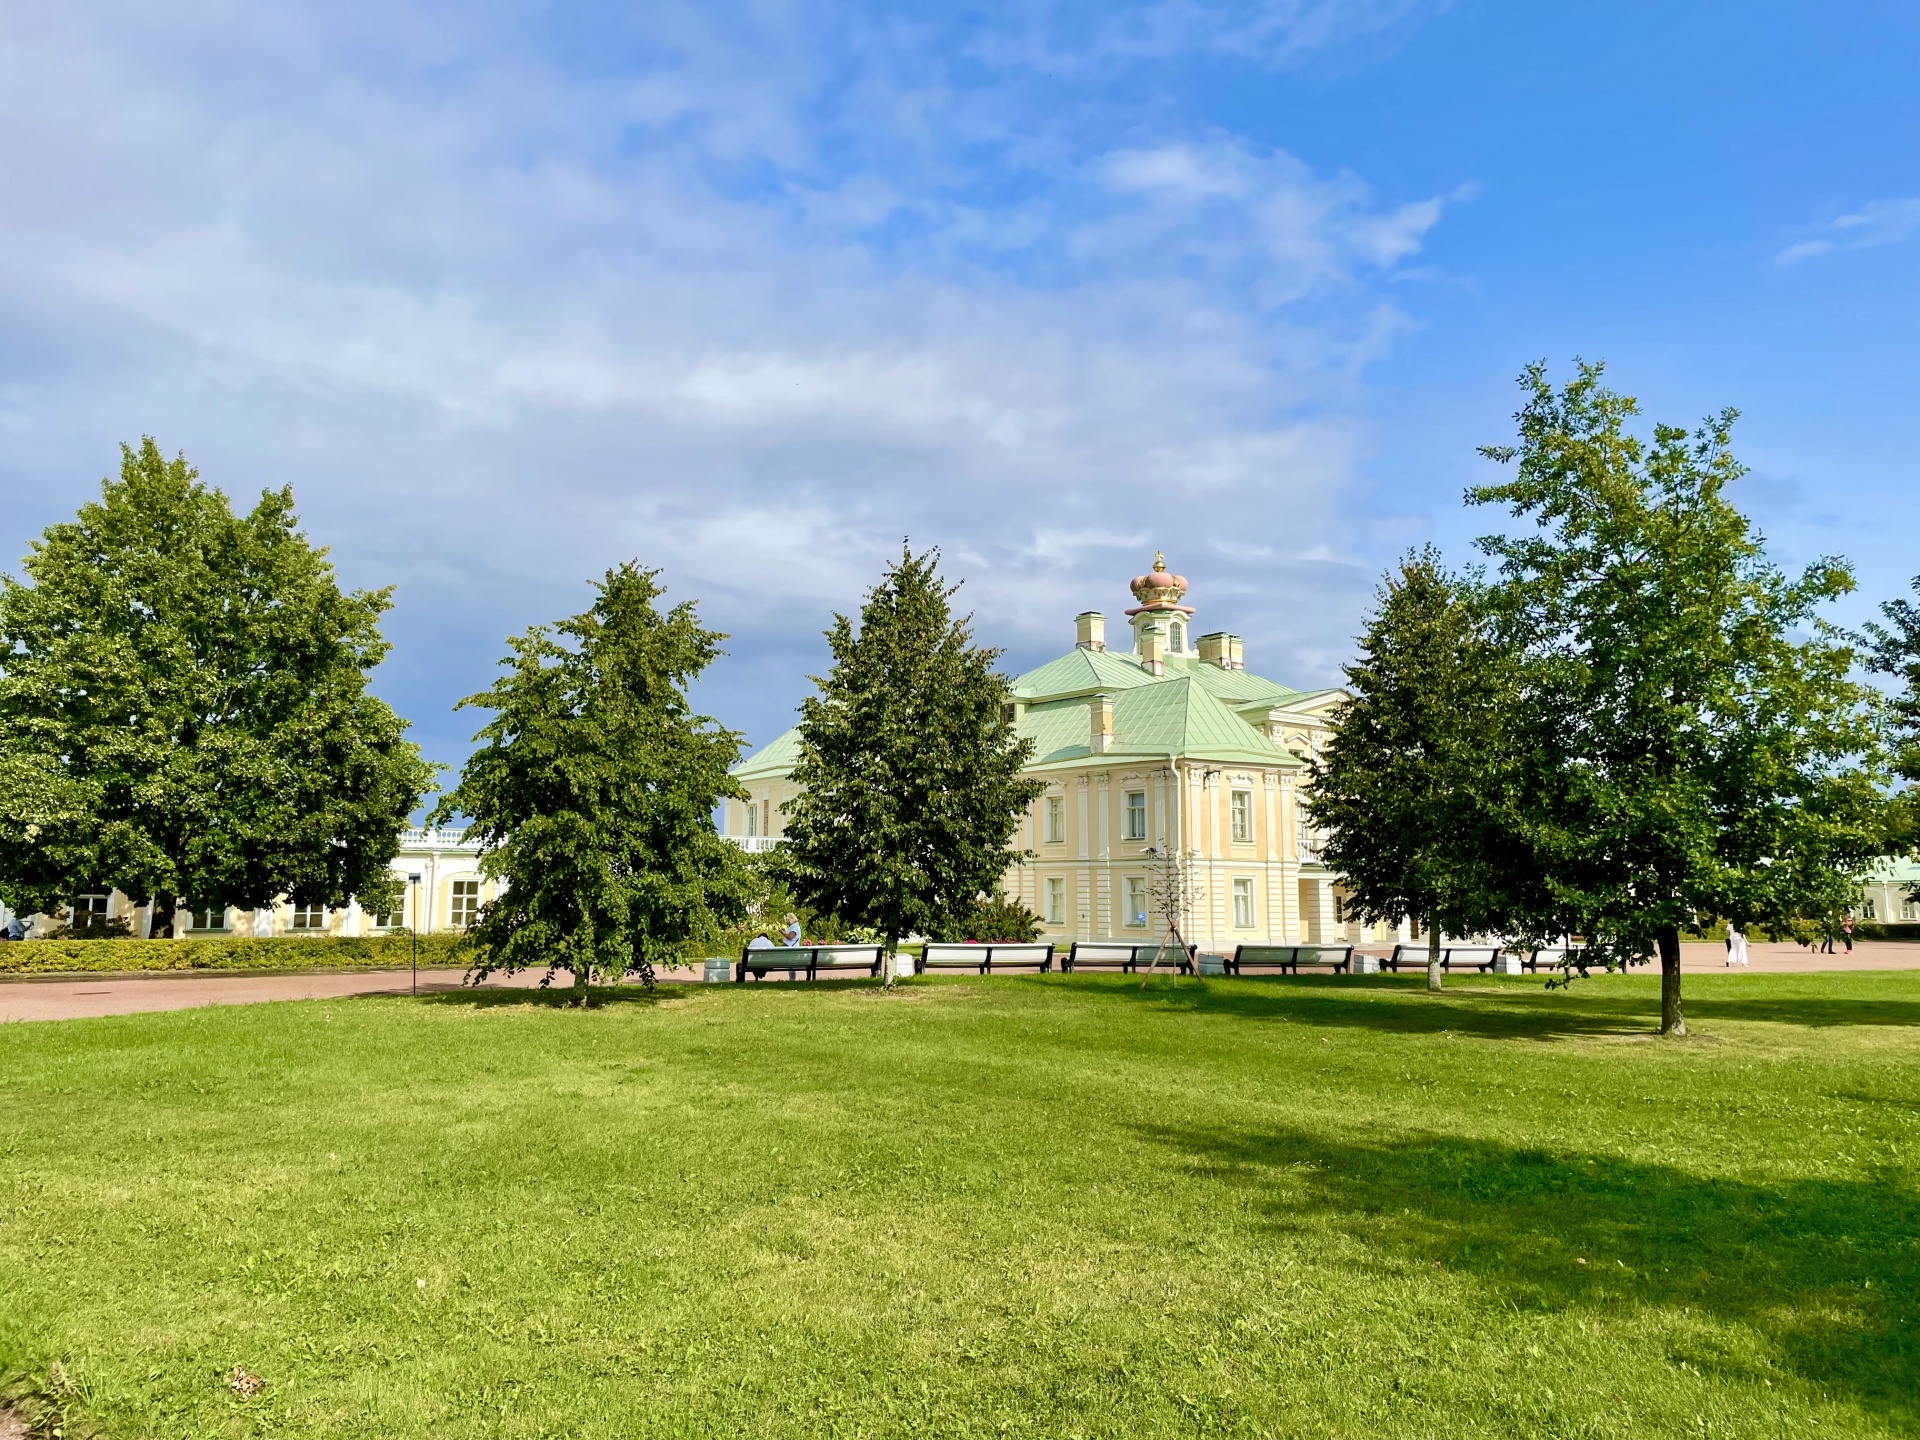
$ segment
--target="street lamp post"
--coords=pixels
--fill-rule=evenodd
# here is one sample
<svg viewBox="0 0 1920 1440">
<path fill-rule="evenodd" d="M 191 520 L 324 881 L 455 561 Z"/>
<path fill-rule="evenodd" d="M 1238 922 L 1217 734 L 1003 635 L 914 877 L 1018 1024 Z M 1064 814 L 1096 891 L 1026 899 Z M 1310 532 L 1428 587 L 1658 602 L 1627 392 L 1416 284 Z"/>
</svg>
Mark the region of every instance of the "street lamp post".
<svg viewBox="0 0 1920 1440">
<path fill-rule="evenodd" d="M 410 917 L 413 923 L 409 926 L 412 945 L 412 993 L 417 996 L 418 976 L 418 929 L 419 921 L 418 888 L 422 878 L 420 872 L 409 872 L 408 879 L 412 896 L 410 908 Z"/>
</svg>

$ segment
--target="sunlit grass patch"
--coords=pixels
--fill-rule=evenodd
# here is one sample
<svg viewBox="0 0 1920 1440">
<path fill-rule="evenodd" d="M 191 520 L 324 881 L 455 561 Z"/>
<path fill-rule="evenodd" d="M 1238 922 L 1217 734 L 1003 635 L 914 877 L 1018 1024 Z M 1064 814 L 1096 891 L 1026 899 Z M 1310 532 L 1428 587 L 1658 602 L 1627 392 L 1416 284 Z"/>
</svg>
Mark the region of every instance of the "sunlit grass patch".
<svg viewBox="0 0 1920 1440">
<path fill-rule="evenodd" d="M 862 983 L 682 987 L 575 1011 L 554 996 L 422 997 L 211 1009 L 0 1030 L 0 1372 L 61 1376 L 76 1405 L 114 1434 L 645 1435 L 1728 1435 L 1913 1433 L 1920 1380 L 1920 975 L 1688 977 L 1693 1042 L 1650 1042 L 1656 981 L 1611 977 L 1548 996 L 1535 980 L 1468 982 L 1434 1000 L 1410 976 L 1178 982 L 1092 976 L 916 981 L 891 998 Z"/>
</svg>

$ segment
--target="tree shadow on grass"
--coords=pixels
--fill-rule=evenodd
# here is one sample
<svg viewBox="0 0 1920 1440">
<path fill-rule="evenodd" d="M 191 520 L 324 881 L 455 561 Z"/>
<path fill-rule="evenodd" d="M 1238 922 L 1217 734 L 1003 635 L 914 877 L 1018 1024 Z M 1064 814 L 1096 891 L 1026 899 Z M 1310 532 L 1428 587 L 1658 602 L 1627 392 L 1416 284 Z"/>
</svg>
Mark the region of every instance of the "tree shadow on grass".
<svg viewBox="0 0 1920 1440">
<path fill-rule="evenodd" d="M 571 985 L 556 985 L 549 988 L 464 988 L 419 997 L 424 1004 L 480 1009 L 525 1006 L 553 1009 L 581 1008 Z M 652 1007 L 684 1001 L 687 997 L 670 991 L 692 989 L 686 986 L 648 988 L 638 985 L 592 986 L 584 1003 L 585 1008 L 601 1008 L 611 1005 L 635 1005 Z"/>
<path fill-rule="evenodd" d="M 1550 992 L 1532 985 L 1480 985 L 1458 980 L 1438 996 L 1425 993 L 1423 977 L 1302 976 L 1227 982 L 1187 979 L 1084 987 L 1085 994 L 1114 1002 L 1251 1019 L 1409 1034 L 1452 1034 L 1485 1038 L 1548 1041 L 1581 1037 L 1646 1036 L 1656 1032 L 1660 1015 L 1657 990 L 1635 995 L 1592 991 Z M 1685 1000 L 1689 1023 L 1704 1025 L 1716 1020 L 1781 1023 L 1808 1027 L 1871 1026 L 1920 1027 L 1920 1000 L 1841 997 L 1693 997 Z"/>
<path fill-rule="evenodd" d="M 1406 1034 L 1451 1034 L 1503 1039 L 1555 1040 L 1576 1036 L 1644 1034 L 1658 1022 L 1658 996 L 1591 996 L 1571 1003 L 1513 989 L 1453 990 L 1431 997 L 1422 992 L 1423 978 L 1409 977 L 1401 983 L 1379 984 L 1374 977 L 1301 976 L 1252 981 L 1177 980 L 1140 985 L 1139 981 L 1086 987 L 1082 993 L 1112 1002 L 1192 1013 L 1340 1028 L 1355 1028 Z"/>
<path fill-rule="evenodd" d="M 1801 1178 L 1770 1186 L 1702 1178 L 1676 1168 L 1581 1153 L 1562 1154 L 1452 1137 L 1334 1141 L 1301 1130 L 1263 1133 L 1158 1128 L 1144 1132 L 1225 1184 L 1255 1193 L 1269 1224 L 1288 1229 L 1329 1216 L 1371 1248 L 1417 1268 L 1436 1262 L 1490 1286 L 1518 1311 L 1548 1315 L 1572 1309 L 1620 1312 L 1643 1306 L 1684 1307 L 1743 1327 L 1763 1338 L 1777 1363 L 1830 1392 L 1837 1388 L 1907 1429 L 1920 1425 L 1920 1201 L 1908 1176 L 1891 1172 L 1866 1181 Z M 1708 1338 L 1670 1348 L 1664 1358 L 1759 1385 L 1765 1377 Z"/>
</svg>

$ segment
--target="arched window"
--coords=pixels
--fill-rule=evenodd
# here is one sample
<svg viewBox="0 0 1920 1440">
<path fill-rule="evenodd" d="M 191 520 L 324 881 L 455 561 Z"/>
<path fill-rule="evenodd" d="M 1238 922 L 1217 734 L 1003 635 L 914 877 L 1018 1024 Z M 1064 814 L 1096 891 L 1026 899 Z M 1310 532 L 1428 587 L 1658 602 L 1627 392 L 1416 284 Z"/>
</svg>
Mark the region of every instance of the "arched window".
<svg viewBox="0 0 1920 1440">
<path fill-rule="evenodd" d="M 1181 654 L 1185 649 L 1185 634 L 1184 625 L 1178 621 L 1174 621 L 1170 628 L 1170 651 Z"/>
</svg>

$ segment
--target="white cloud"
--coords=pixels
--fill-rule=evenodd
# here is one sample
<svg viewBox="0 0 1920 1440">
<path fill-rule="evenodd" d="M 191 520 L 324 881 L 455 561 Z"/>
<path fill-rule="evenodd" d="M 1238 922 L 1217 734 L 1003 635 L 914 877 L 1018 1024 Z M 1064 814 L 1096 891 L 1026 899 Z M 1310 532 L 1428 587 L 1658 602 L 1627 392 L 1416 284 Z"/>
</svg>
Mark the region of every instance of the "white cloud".
<svg viewBox="0 0 1920 1440">
<path fill-rule="evenodd" d="M 833 606 L 851 606 L 901 540 L 941 544 L 992 640 L 1041 650 L 1062 642 L 1073 612 L 1125 604 L 1124 583 L 1158 546 L 1192 579 L 1202 608 L 1233 594 L 1286 630 L 1259 637 L 1275 674 L 1326 664 L 1349 614 L 1311 598 L 1344 580 L 1288 558 L 1337 553 L 1340 499 L 1365 443 L 1344 412 L 1358 371 L 1404 324 L 1381 285 L 1439 219 L 1439 201 L 1383 202 L 1362 182 L 1215 134 L 1108 149 L 995 113 L 992 95 L 958 93 L 920 51 L 879 26 L 828 41 L 813 11 L 773 4 L 728 31 L 708 8 L 662 4 L 627 18 L 598 51 L 511 8 L 296 6 L 261 12 L 213 5 L 9 8 L 0 25 L 0 427 L 0 490 L 34 529 L 70 509 L 112 463 L 114 442 L 150 431 L 232 492 L 292 480 L 311 527 L 357 582 L 401 581 L 394 687 L 433 739 L 437 706 L 482 684 L 502 633 L 580 606 L 586 577 L 635 554 L 731 632 L 752 691 L 714 691 L 756 732 L 800 693 L 803 652 Z M 1296 5 L 1262 45 L 1332 24 L 1327 8 Z M 786 694 L 767 691 L 772 655 L 791 673 Z M 1166 34 L 1197 23 L 1167 8 Z"/>
<path fill-rule="evenodd" d="M 1828 223 L 1818 237 L 1787 246 L 1776 255 L 1776 263 L 1785 266 L 1836 251 L 1869 248 L 1900 243 L 1920 235 L 1920 196 L 1873 201 Z"/>
</svg>

